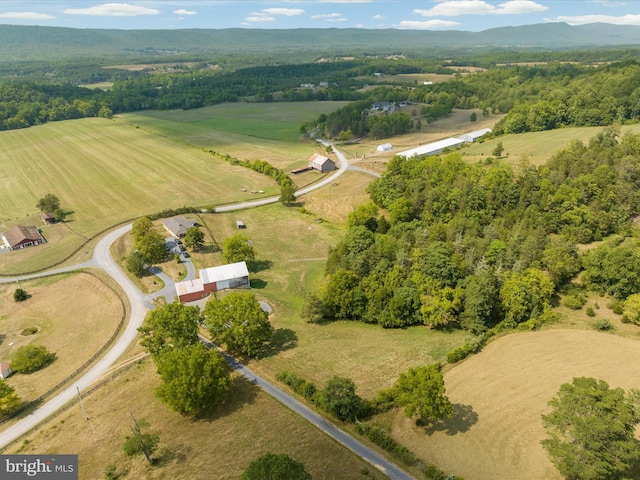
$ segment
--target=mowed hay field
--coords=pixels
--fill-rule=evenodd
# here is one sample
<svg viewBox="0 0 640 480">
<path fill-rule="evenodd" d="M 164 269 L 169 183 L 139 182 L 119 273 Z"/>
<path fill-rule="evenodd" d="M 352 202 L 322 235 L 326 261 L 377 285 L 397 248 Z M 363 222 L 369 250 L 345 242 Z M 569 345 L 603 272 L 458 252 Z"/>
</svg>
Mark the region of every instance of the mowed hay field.
<svg viewBox="0 0 640 480">
<path fill-rule="evenodd" d="M 99 118 L 51 123 L 22 130 L 0 132 L 0 221 L 7 223 L 14 219 L 37 214 L 36 202 L 48 192 L 58 196 L 64 209 L 72 213 L 69 217 L 71 227 L 80 234 L 89 235 L 122 221 L 161 210 L 189 205 L 197 206 L 226 203 L 256 197 L 239 189 L 257 190 L 261 189 L 270 194 L 279 191 L 274 181 L 265 176 L 238 166 L 233 166 L 199 149 L 123 123 Z"/>
<path fill-rule="evenodd" d="M 314 153 L 319 151 L 315 141 L 300 142 L 301 137 L 299 129 L 303 122 L 311 121 L 323 113 L 327 115 L 350 102 L 286 102 L 264 103 L 237 103 L 222 104 L 193 110 L 165 111 L 149 111 L 119 115 L 118 120 L 198 146 L 241 159 L 261 159 L 269 162 L 274 166 L 288 171 L 306 165 L 308 158 Z"/>
<path fill-rule="evenodd" d="M 197 419 L 185 418 L 173 412 L 154 397 L 154 390 L 159 383 L 154 363 L 148 359 L 123 373 L 84 399 L 84 405 L 95 432 L 84 418 L 78 403 L 27 438 L 28 442 L 13 445 L 6 453 L 77 453 L 79 457 L 79 479 L 84 480 L 104 479 L 104 468 L 113 463 L 116 467 L 121 479 L 236 480 L 252 460 L 267 452 L 284 453 L 303 463 L 314 480 L 383 480 L 385 476 L 312 425 L 242 378 L 234 377 L 231 389 L 222 403 Z M 157 432 L 160 437 L 159 449 L 153 456 L 158 459 L 158 466 L 149 467 L 143 456 L 126 457 L 122 450 L 126 436 L 131 435 L 132 413 L 139 422 L 149 424 L 141 430 L 145 433 Z"/>
<path fill-rule="evenodd" d="M 422 459 L 435 464 L 444 470 L 461 476 L 468 480 L 502 479 L 507 480 L 562 479 L 539 442 L 545 437 L 540 415 L 551 411 L 546 403 L 556 395 L 561 385 L 572 381 L 573 377 L 586 376 L 607 381 L 612 388 L 620 387 L 627 390 L 640 387 L 640 341 L 594 331 L 553 329 L 536 332 L 516 333 L 494 340 L 478 354 L 447 370 L 444 375 L 447 394 L 459 413 L 464 412 L 466 418 L 456 416 L 429 433 L 418 427 L 401 412 L 396 413 L 392 428 L 394 437 L 413 451 Z"/>
<path fill-rule="evenodd" d="M 20 398 L 25 401 L 33 400 L 64 379 L 80 367 L 107 342 L 116 329 L 123 315 L 123 306 L 118 295 L 97 278 L 86 273 L 74 273 L 20 282 L 21 287 L 31 296 L 26 301 L 17 303 L 12 299 L 16 284 L 0 284 L 0 360 L 11 362 L 18 348 L 29 344 L 46 346 L 49 351 L 57 355 L 57 359 L 47 367 L 29 375 L 15 374 L 6 381 L 16 389 Z M 22 330 L 35 326 L 39 331 L 32 335 L 22 335 Z"/>
</svg>

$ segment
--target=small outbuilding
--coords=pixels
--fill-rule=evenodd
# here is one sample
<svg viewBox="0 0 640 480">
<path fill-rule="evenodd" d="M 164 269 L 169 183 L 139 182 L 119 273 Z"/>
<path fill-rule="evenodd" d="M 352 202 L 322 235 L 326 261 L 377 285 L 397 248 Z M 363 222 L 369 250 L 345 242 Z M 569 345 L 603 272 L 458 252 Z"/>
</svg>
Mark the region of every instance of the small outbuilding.
<svg viewBox="0 0 640 480">
<path fill-rule="evenodd" d="M 5 232 L 4 237 L 4 241 L 10 250 L 17 250 L 46 243 L 37 226 L 15 226 Z"/>
<path fill-rule="evenodd" d="M 381 145 L 379 145 L 376 150 L 382 152 L 389 151 L 393 148 L 391 143 L 386 143 Z"/>
<path fill-rule="evenodd" d="M 0 379 L 5 379 L 9 377 L 13 372 L 8 362 L 0 362 Z"/>
<path fill-rule="evenodd" d="M 41 217 L 43 221 L 46 225 L 50 225 L 51 224 L 56 223 L 57 220 L 55 216 L 52 212 L 41 212 Z"/>
<path fill-rule="evenodd" d="M 193 220 L 189 220 L 180 215 L 173 217 L 161 220 L 162 223 L 165 229 L 169 233 L 176 238 L 183 238 L 186 234 L 187 229 L 191 227 L 198 226 L 197 221 Z"/>
<path fill-rule="evenodd" d="M 336 167 L 333 161 L 327 157 L 320 155 L 316 153 L 309 158 L 309 167 L 315 170 L 322 172 L 334 171 Z"/>
<path fill-rule="evenodd" d="M 246 226 L 243 221 L 238 220 L 237 219 L 236 224 L 237 229 L 245 229 L 246 227 Z"/>
</svg>

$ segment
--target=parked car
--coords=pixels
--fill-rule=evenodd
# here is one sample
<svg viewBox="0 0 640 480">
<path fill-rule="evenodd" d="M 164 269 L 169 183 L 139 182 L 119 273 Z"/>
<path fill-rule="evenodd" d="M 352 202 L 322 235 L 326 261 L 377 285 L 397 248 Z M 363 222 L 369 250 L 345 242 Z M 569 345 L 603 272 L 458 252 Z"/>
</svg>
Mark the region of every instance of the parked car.
<svg viewBox="0 0 640 480">
<path fill-rule="evenodd" d="M 190 257 L 190 254 L 188 252 L 184 251 L 185 252 L 182 252 L 183 257 L 188 258 Z"/>
</svg>

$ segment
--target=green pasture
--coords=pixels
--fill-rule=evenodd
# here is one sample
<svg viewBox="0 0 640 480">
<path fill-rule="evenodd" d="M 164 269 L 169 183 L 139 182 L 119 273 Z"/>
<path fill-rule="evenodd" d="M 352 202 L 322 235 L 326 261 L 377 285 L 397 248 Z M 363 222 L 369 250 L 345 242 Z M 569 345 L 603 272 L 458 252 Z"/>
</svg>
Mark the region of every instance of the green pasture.
<svg viewBox="0 0 640 480">
<path fill-rule="evenodd" d="M 142 215 L 186 205 L 200 206 L 228 203 L 256 198 L 249 191 L 263 189 L 267 194 L 276 194 L 279 189 L 273 180 L 263 175 L 218 159 L 209 153 L 154 133 L 119 122 L 96 118 L 51 123 L 31 128 L 0 133 L 0 222 L 9 226 L 14 223 L 38 223 L 36 203 L 45 193 L 53 193 L 60 198 L 63 208 L 69 213 L 68 224 L 77 234 L 89 236 L 117 223 Z M 37 216 L 32 222 L 26 216 Z M 249 192 L 240 192 L 245 187 Z"/>
<path fill-rule="evenodd" d="M 387 82 L 407 83 L 411 84 L 415 83 L 422 86 L 423 82 L 443 83 L 453 78 L 453 75 L 449 74 L 417 73 L 414 74 L 406 74 L 386 75 L 382 77 L 382 81 Z"/>
<path fill-rule="evenodd" d="M 303 122 L 312 120 L 322 113 L 328 114 L 350 102 L 278 102 L 276 103 L 228 103 L 194 110 L 158 111 L 148 111 L 119 115 L 119 120 L 177 140 L 238 158 L 251 160 L 260 159 L 268 161 L 274 166 L 288 170 L 304 165 L 311 154 L 320 151 L 313 140 L 301 141 L 299 129 Z"/>
<path fill-rule="evenodd" d="M 540 132 L 532 132 L 520 134 L 512 134 L 489 140 L 483 143 L 476 143 L 464 148 L 460 152 L 468 161 L 473 162 L 493 156 L 492 153 L 498 142 L 502 142 L 504 149 L 503 157 L 501 161 L 517 165 L 525 158 L 534 165 L 540 165 L 549 159 L 559 150 L 565 147 L 573 140 L 579 140 L 588 145 L 589 140 L 603 130 L 606 127 L 576 127 L 574 128 L 564 128 Z M 621 130 L 622 134 L 629 132 L 634 133 L 640 132 L 640 124 L 622 126 Z"/>
</svg>

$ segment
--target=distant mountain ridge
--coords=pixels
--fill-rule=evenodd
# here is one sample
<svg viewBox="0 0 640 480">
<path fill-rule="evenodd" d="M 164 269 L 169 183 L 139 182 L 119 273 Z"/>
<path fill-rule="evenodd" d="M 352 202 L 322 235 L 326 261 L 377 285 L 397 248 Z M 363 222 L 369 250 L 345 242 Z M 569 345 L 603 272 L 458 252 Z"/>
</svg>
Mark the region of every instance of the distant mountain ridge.
<svg viewBox="0 0 640 480">
<path fill-rule="evenodd" d="M 0 25 L 0 61 L 36 60 L 60 57 L 116 57 L 138 55 L 170 55 L 178 53 L 251 54 L 298 52 L 309 52 L 341 54 L 354 53 L 382 54 L 387 53 L 419 52 L 427 48 L 449 51 L 457 50 L 470 52 L 483 49 L 528 49 L 547 50 L 640 45 L 640 27 L 597 23 L 573 27 L 564 23 L 546 23 L 526 26 L 494 28 L 480 32 L 452 31 L 337 29 L 294 29 L 282 30 L 246 29 L 122 30 L 80 29 L 53 27 Z"/>
</svg>

